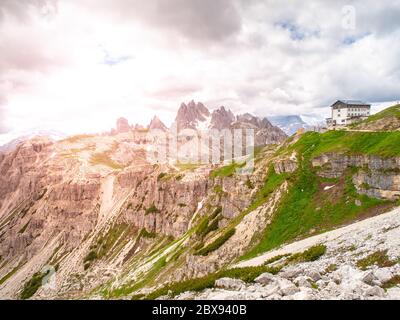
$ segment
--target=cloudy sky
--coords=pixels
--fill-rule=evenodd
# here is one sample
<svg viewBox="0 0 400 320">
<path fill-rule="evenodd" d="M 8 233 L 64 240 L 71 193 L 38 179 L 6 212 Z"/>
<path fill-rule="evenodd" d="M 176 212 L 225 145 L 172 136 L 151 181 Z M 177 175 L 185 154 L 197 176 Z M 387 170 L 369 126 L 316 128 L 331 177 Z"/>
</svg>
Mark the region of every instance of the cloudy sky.
<svg viewBox="0 0 400 320">
<path fill-rule="evenodd" d="M 261 116 L 280 114 L 315 114 L 323 116 L 328 113 L 327 106 L 337 98 L 361 99 L 381 106 L 400 99 L 400 0 L 390 1 L 363 0 L 357 1 L 177 0 L 0 0 L 0 132 L 4 134 L 34 128 L 53 129 L 68 133 L 104 131 L 112 127 L 117 117 L 124 116 L 132 123 L 147 123 L 155 113 L 168 124 L 172 121 L 181 101 L 201 100 L 211 109 L 223 105 L 237 112 L 251 112 Z"/>
</svg>

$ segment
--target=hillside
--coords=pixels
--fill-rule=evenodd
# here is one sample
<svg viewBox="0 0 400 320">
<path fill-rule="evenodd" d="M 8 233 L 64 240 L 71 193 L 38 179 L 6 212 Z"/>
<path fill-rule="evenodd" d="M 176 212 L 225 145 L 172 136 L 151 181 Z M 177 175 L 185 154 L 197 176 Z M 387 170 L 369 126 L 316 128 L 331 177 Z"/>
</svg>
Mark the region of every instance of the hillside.
<svg viewBox="0 0 400 320">
<path fill-rule="evenodd" d="M 41 138 L 30 140 L 0 158 L 1 181 L 0 196 L 0 298 L 49 298 L 150 299 L 166 295 L 170 290 L 174 296 L 187 291 L 197 291 L 213 286 L 220 277 L 241 278 L 251 281 L 265 271 L 279 275 L 280 269 L 273 265 L 241 267 L 232 266 L 290 243 L 311 237 L 389 211 L 400 203 L 400 132 L 369 132 L 331 131 L 321 134 L 313 132 L 293 136 L 280 145 L 270 145 L 256 149 L 254 172 L 239 174 L 243 164 L 239 162 L 223 165 L 185 163 L 152 164 L 147 161 L 145 149 L 152 147 L 142 131 L 130 131 L 111 135 L 81 135 L 55 142 Z"/>
<path fill-rule="evenodd" d="M 341 299 L 349 300 L 370 299 L 400 299 L 400 241 L 400 210 L 396 209 L 390 212 L 349 225 L 341 228 L 289 244 L 260 256 L 231 266 L 221 277 L 214 275 L 215 281 L 209 288 L 197 292 L 193 291 L 186 291 L 178 294 L 175 299 L 205 299 L 209 300 L 242 299 L 294 300 Z M 234 270 L 248 270 L 247 275 L 243 273 L 239 274 Z"/>
<path fill-rule="evenodd" d="M 387 108 L 380 112 L 369 117 L 365 120 L 352 126 L 353 129 L 361 130 L 384 131 L 391 131 L 400 129 L 400 105 L 394 105 L 394 106 Z"/>
</svg>

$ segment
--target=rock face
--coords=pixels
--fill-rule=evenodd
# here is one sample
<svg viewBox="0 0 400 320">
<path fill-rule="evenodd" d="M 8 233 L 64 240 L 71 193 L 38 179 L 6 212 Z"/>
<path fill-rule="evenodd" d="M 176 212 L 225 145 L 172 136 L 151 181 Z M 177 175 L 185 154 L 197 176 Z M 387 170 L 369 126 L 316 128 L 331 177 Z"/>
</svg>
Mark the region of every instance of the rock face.
<svg viewBox="0 0 400 320">
<path fill-rule="evenodd" d="M 116 133 L 123 133 L 128 132 L 132 129 L 131 128 L 129 124 L 127 119 L 122 117 L 118 119 L 116 123 Z"/>
<path fill-rule="evenodd" d="M 178 110 L 174 125 L 176 126 L 178 131 L 185 129 L 200 129 L 200 127 L 204 127 L 204 129 L 208 129 L 208 121 L 210 117 L 210 113 L 208 109 L 200 102 L 196 103 L 192 99 L 188 104 L 182 103 Z"/>
<path fill-rule="evenodd" d="M 151 120 L 151 121 L 148 127 L 149 130 L 158 130 L 165 131 L 169 130 L 167 128 L 161 120 L 156 116 Z"/>
<path fill-rule="evenodd" d="M 221 130 L 227 128 L 229 128 L 234 121 L 235 121 L 235 117 L 231 110 L 226 110 L 223 106 L 213 111 L 211 117 L 211 123 L 210 128 L 213 129 Z"/>
<path fill-rule="evenodd" d="M 400 198 L 400 174 L 399 170 L 400 162 L 400 158 L 396 157 L 386 158 L 376 156 L 356 155 L 351 156 L 334 153 L 327 153 L 313 159 L 312 163 L 314 167 L 320 167 L 319 175 L 324 177 L 335 178 L 339 177 L 348 169 L 352 167 L 357 168 L 357 172 L 353 176 L 353 181 L 359 193 L 366 194 L 373 197 L 394 200 Z"/>
<path fill-rule="evenodd" d="M 75 292 L 87 292 L 105 283 L 125 269 L 127 273 L 127 283 L 145 268 L 147 259 L 137 258 L 138 254 L 147 257 L 154 251 L 159 251 L 174 240 L 179 242 L 195 240 L 185 238 L 185 234 L 214 209 L 220 207 L 216 227 L 226 225 L 248 207 L 251 201 L 249 194 L 263 183 L 265 169 L 260 169 L 260 173 L 252 177 L 253 190 L 246 183 L 248 176 L 238 176 L 210 178 L 211 167 L 207 165 L 187 169 L 168 164 L 154 165 L 147 162 L 143 148 L 150 145 L 143 143 L 133 131 L 131 135 L 85 135 L 72 137 L 56 142 L 41 138 L 30 140 L 21 144 L 12 152 L 0 155 L 0 279 L 14 269 L 18 270 L 13 277 L 0 285 L 0 297 L 18 298 L 23 285 L 45 266 L 57 266 L 57 291 L 46 293 L 41 288 L 36 297 L 68 297 Z M 234 252 L 226 247 L 223 252 L 206 257 L 182 255 L 185 259 L 177 270 L 165 273 L 162 280 L 202 275 L 215 270 L 237 255 L 239 251 Z M 258 224 L 254 223 L 255 217 L 248 221 L 245 228 L 230 240 L 236 246 L 244 246 L 251 240 L 252 228 L 261 228 L 267 207 L 258 213 Z M 240 237 L 247 233 L 245 241 Z"/>
<path fill-rule="evenodd" d="M 255 136 L 254 140 L 255 146 L 259 146 L 269 144 L 279 144 L 283 142 L 287 137 L 287 136 L 282 130 L 277 127 L 275 127 L 265 118 L 262 119 L 254 116 L 248 113 L 244 114 L 236 117 L 236 121 L 232 124 L 232 128 L 237 129 L 250 129 L 254 130 Z"/>
<path fill-rule="evenodd" d="M 269 144 L 278 144 L 284 141 L 288 137 L 282 130 L 277 127 L 275 127 L 265 118 L 261 119 L 248 113 L 236 116 L 230 110 L 226 110 L 224 106 L 215 110 L 210 114 L 209 110 L 201 103 L 196 103 L 192 100 L 188 105 L 182 103 L 173 126 L 176 126 L 178 131 L 185 129 L 191 129 L 203 131 L 207 131 L 211 129 L 221 130 L 248 129 L 254 130 L 254 142 L 255 146 L 259 146 Z"/>
</svg>

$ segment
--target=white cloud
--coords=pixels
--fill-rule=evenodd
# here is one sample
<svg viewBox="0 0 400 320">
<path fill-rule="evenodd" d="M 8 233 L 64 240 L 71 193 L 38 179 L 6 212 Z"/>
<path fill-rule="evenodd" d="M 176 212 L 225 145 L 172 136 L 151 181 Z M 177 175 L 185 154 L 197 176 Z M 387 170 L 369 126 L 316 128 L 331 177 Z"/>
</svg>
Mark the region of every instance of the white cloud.
<svg viewBox="0 0 400 320">
<path fill-rule="evenodd" d="M 399 100 L 400 87 L 400 32 L 397 22 L 400 3 L 383 4 L 375 1 L 309 1 L 303 4 L 296 1 L 259 1 L 255 0 L 217 1 L 156 0 L 151 2 L 120 0 L 77 0 L 65 1 L 27 0 L 23 1 L 3 0 L 0 4 L 0 108 L 0 117 L 9 129 L 34 127 L 53 128 L 69 133 L 102 131 L 110 128 L 118 116 L 126 116 L 131 123 L 147 123 L 156 112 L 167 124 L 171 122 L 181 101 L 194 99 L 204 101 L 211 109 L 223 105 L 237 112 L 254 112 L 259 115 L 323 113 L 329 103 L 338 98 L 354 98 L 374 102 Z M 347 31 L 342 25 L 342 7 L 350 2 L 356 9 L 356 29 Z"/>
</svg>

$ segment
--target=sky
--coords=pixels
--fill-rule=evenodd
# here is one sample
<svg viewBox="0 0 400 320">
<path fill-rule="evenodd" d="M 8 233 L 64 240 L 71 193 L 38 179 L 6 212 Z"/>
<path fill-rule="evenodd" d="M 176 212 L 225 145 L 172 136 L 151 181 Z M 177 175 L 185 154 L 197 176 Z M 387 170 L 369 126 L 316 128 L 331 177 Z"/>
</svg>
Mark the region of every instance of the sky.
<svg viewBox="0 0 400 320">
<path fill-rule="evenodd" d="M 69 134 L 109 131 L 119 116 L 125 116 L 131 123 L 147 124 L 156 113 L 168 126 L 172 122 L 181 103 L 192 100 L 201 101 L 212 110 L 222 105 L 237 113 L 249 112 L 261 116 L 293 114 L 308 114 L 323 117 L 329 114 L 328 106 L 338 99 L 357 99 L 372 103 L 378 109 L 400 99 L 400 0 L 384 1 L 368 0 L 348 1 L 188 0 L 0 0 L 0 139 L 8 134 L 36 128 L 56 130 Z"/>
</svg>

